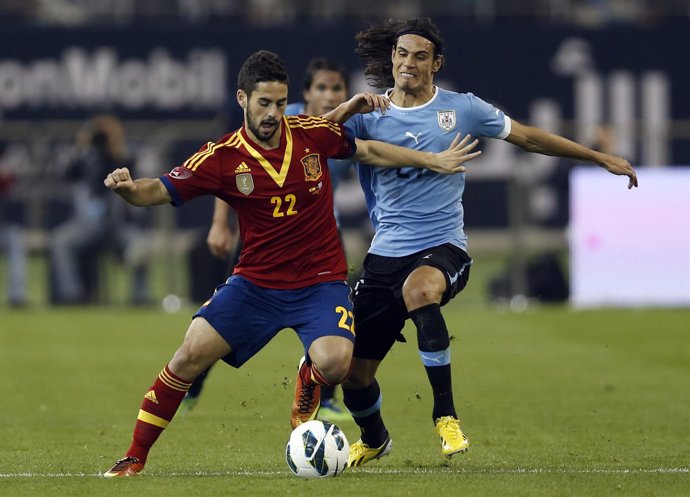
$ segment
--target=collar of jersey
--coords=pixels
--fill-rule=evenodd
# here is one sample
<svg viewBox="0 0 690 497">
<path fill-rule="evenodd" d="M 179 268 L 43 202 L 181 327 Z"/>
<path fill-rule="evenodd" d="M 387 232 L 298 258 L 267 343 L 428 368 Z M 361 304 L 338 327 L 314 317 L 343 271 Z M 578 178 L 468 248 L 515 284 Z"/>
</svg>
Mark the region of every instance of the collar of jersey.
<svg viewBox="0 0 690 497">
<path fill-rule="evenodd" d="M 402 107 L 395 105 L 391 100 L 390 104 L 391 108 L 398 110 L 405 111 L 410 111 L 414 110 L 421 109 L 431 104 L 437 97 L 439 93 L 439 87 L 436 85 L 434 85 L 434 90 L 435 88 L 434 94 L 431 99 L 424 103 L 420 105 L 411 107 Z M 390 95 L 394 89 L 392 88 L 385 91 L 385 96 L 390 98 Z"/>
<path fill-rule="evenodd" d="M 240 142 L 249 153 L 264 169 L 281 189 L 286 179 L 292 157 L 292 148 L 293 143 L 290 129 L 285 117 L 283 117 L 281 122 L 285 139 L 283 160 L 279 172 L 275 168 L 253 145 L 253 141 L 247 135 L 243 125 L 239 134 Z M 281 144 L 279 148 L 283 147 L 283 136 L 281 136 Z"/>
</svg>

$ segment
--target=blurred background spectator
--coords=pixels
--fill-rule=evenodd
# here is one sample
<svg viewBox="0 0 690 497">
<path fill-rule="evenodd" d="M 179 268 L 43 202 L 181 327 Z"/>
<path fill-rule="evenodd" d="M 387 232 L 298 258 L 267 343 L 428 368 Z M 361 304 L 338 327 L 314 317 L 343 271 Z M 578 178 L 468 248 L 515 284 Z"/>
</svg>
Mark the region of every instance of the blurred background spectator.
<svg viewBox="0 0 690 497">
<path fill-rule="evenodd" d="M 0 142 L 0 252 L 6 254 L 7 288 L 7 295 L 9 304 L 14 307 L 22 307 L 27 304 L 27 257 L 23 229 L 21 225 L 11 221 L 3 219 L 3 214 L 9 210 L 9 198 L 16 181 L 16 174 L 3 160 L 7 146 L 5 142 Z"/>
<path fill-rule="evenodd" d="M 64 174 L 72 193 L 72 214 L 52 231 L 49 243 L 53 294 L 53 302 L 60 304 L 78 304 L 90 302 L 98 295 L 100 270 L 99 265 L 100 254 L 110 248 L 115 248 L 126 265 L 132 269 L 131 303 L 136 304 L 145 304 L 150 302 L 147 280 L 148 244 L 142 224 L 146 220 L 139 213 L 122 206 L 103 186 L 104 177 L 116 167 L 134 167 L 126 154 L 124 130 L 120 121 L 112 115 L 101 115 L 89 120 L 77 134 L 75 155 Z"/>
</svg>

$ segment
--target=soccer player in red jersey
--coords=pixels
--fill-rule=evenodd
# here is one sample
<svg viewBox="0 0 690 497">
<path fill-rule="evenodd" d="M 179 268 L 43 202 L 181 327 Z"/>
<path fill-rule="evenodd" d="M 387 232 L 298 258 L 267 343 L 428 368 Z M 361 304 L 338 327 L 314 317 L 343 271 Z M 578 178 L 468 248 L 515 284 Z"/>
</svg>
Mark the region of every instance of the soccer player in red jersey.
<svg viewBox="0 0 690 497">
<path fill-rule="evenodd" d="M 170 203 L 177 206 L 200 195 L 214 195 L 236 209 L 243 245 L 240 260 L 227 282 L 196 312 L 181 345 L 145 395 L 139 411 L 130 448 L 104 477 L 132 476 L 143 470 L 150 448 L 171 421 L 194 378 L 220 358 L 237 369 L 259 351 L 284 327 L 294 328 L 304 346 L 305 356 L 301 364 L 292 415 L 292 427 L 315 417 L 319 401 L 319 386 L 343 382 L 349 370 L 354 340 L 352 309 L 346 277 L 346 264 L 333 213 L 333 198 L 326 159 L 351 157 L 388 168 L 403 163 L 450 174 L 465 170 L 461 164 L 477 155 L 468 139 L 456 140 L 446 151 L 434 154 L 417 152 L 379 142 L 354 140 L 342 126 L 319 117 L 283 116 L 288 94 L 288 70 L 277 55 L 263 50 L 250 56 L 239 71 L 237 101 L 244 111 L 244 126 L 215 143 L 208 143 L 182 165 L 159 178 L 132 179 L 126 167 L 110 172 L 103 183 L 131 204 L 142 206 Z M 386 101 L 367 93 L 350 100 L 350 110 L 356 112 L 385 107 Z"/>
</svg>

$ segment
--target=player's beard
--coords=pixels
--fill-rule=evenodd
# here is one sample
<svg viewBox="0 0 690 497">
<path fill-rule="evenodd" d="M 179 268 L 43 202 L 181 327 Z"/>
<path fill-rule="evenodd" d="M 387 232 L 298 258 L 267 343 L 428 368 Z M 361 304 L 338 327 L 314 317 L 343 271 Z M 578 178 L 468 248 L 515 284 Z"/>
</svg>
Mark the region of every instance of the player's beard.
<svg viewBox="0 0 690 497">
<path fill-rule="evenodd" d="M 257 123 L 253 118 L 250 113 L 247 113 L 247 126 L 257 139 L 262 142 L 268 142 L 272 139 L 276 132 L 279 128 L 279 121 L 273 118 L 265 119 Z M 262 129 L 261 125 L 274 125 L 274 127 L 269 131 Z"/>
</svg>

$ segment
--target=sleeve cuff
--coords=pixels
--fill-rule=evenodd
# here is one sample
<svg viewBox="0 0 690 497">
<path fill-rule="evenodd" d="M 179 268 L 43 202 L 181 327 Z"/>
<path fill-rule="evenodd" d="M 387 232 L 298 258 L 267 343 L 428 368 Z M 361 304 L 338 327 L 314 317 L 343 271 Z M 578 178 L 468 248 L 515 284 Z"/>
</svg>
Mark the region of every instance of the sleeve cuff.
<svg viewBox="0 0 690 497">
<path fill-rule="evenodd" d="M 502 131 L 498 134 L 496 138 L 500 139 L 504 139 L 508 137 L 510 135 L 512 126 L 511 124 L 511 120 L 508 115 L 504 115 L 504 127 Z"/>
<path fill-rule="evenodd" d="M 179 207 L 184 204 L 184 201 L 182 200 L 174 186 L 170 180 L 165 174 L 159 178 L 162 182 L 170 195 L 171 199 L 172 199 L 171 204 L 176 207 Z"/>
</svg>

